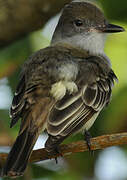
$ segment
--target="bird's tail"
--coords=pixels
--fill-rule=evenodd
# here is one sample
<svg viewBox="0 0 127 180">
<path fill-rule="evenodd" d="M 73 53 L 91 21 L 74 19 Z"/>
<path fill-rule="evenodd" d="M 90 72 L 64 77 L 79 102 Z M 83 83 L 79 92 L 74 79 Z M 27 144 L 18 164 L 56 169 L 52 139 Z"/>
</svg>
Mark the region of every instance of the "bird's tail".
<svg viewBox="0 0 127 180">
<path fill-rule="evenodd" d="M 5 165 L 2 171 L 2 176 L 12 176 L 14 177 L 23 175 L 23 174 L 25 170 L 30 156 L 34 145 L 38 137 L 38 132 L 32 132 L 27 129 L 29 128 L 26 128 L 17 138 L 9 154 Z"/>
</svg>

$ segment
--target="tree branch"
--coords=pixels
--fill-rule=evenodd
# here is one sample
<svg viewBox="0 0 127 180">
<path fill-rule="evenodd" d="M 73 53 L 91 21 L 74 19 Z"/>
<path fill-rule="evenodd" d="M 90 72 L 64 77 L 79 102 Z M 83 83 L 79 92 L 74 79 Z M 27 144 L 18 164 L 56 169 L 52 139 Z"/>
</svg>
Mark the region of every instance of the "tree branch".
<svg viewBox="0 0 127 180">
<path fill-rule="evenodd" d="M 44 148 L 36 150 L 34 150 L 31 156 L 30 161 L 31 162 L 37 162 L 49 159 L 55 158 L 61 156 L 61 154 L 64 156 L 68 155 L 72 153 L 88 151 L 88 149 L 87 145 L 85 141 L 78 141 L 73 143 L 60 145 L 60 152 L 62 153 L 53 154 L 52 153 L 48 154 L 48 153 Z M 124 133 L 120 133 L 108 135 L 99 136 L 91 139 L 91 150 L 94 150 L 103 149 L 107 147 L 121 145 L 127 144 L 127 134 L 126 132 Z M 8 154 L 4 153 L 1 153 L 0 156 L 0 167 L 4 167 L 3 166 L 6 160 Z"/>
</svg>

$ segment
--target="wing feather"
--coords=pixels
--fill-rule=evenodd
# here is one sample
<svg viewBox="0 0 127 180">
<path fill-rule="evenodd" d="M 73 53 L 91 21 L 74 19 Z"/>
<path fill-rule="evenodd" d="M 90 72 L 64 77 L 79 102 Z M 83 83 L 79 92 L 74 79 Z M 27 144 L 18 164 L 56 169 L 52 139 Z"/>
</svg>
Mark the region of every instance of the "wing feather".
<svg viewBox="0 0 127 180">
<path fill-rule="evenodd" d="M 50 118 L 49 123 L 53 125 L 57 125 L 61 124 L 76 113 L 77 112 L 82 108 L 83 104 L 82 100 L 80 99 L 82 98 L 79 99 L 64 109 L 63 110 L 59 110 L 55 108 L 51 114 L 49 118 Z"/>
<path fill-rule="evenodd" d="M 23 75 L 20 80 L 15 93 L 13 98 L 12 105 L 10 109 L 10 116 L 12 120 L 11 119 L 10 127 L 13 127 L 22 116 L 25 109 L 28 109 L 28 107 L 27 107 L 29 103 L 27 99 L 27 97 L 31 97 L 32 100 L 32 94 L 34 94 L 38 86 L 38 84 L 33 85 L 28 87 L 29 88 L 26 88 L 25 79 L 25 75 Z M 32 102 L 31 103 L 32 105 Z"/>
<path fill-rule="evenodd" d="M 23 99 L 25 88 L 25 76 L 23 75 L 20 80 L 18 85 L 13 99 L 11 108 L 10 109 L 10 116 L 12 120 L 11 119 L 10 127 L 13 127 L 16 123 L 20 117 L 22 112 L 22 110 L 25 104 L 25 101 Z"/>
<path fill-rule="evenodd" d="M 73 123 L 74 120 L 77 119 L 84 110 L 84 106 L 83 104 L 79 106 L 81 107 L 77 109 L 74 109 L 76 110 L 72 112 L 74 112 L 71 116 L 67 116 L 65 121 L 62 121 L 61 123 L 61 119 L 59 119 L 59 116 L 57 116 L 59 120 L 59 124 L 60 125 L 57 125 L 53 123 L 49 120 L 48 126 L 47 129 L 48 127 L 48 132 L 52 133 L 53 136 L 59 135 L 65 128 L 66 130 L 66 126 L 67 127 L 72 123 Z M 64 114 L 64 112 L 58 111 L 57 113 L 62 114 L 60 113 Z M 54 114 L 55 112 L 54 110 L 53 114 L 56 115 Z"/>
<path fill-rule="evenodd" d="M 96 118 L 99 113 L 110 100 L 112 87 L 114 84 L 114 80 L 116 80 L 116 76 L 114 75 L 112 71 L 104 78 L 104 76 L 97 77 L 95 76 L 96 81 L 90 84 L 86 82 L 84 84 L 77 94 L 76 95 L 72 95 L 66 94 L 63 98 L 63 99 L 56 103 L 50 114 L 47 126 L 47 130 L 50 135 L 55 136 L 59 136 L 64 137 L 62 136 L 67 136 L 72 133 L 75 132 L 80 129 L 89 121 L 93 121 L 91 124 L 94 122 L 93 116 L 94 117 Z M 89 125 L 90 126 L 90 122 Z"/>
</svg>

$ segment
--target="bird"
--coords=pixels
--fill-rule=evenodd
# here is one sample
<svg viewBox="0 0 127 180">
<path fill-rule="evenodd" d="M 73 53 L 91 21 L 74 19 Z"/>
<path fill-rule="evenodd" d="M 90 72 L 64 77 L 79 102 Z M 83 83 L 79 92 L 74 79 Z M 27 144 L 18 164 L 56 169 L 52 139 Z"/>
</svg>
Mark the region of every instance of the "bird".
<svg viewBox="0 0 127 180">
<path fill-rule="evenodd" d="M 89 130 L 95 121 L 102 109 L 110 103 L 112 93 L 112 89 L 117 78 L 111 66 L 110 60 L 104 52 L 104 46 L 107 34 L 112 33 L 123 32 L 124 28 L 114 24 L 110 24 L 99 7 L 93 3 L 79 0 L 80 1 L 73 1 L 65 5 L 53 35 L 50 45 L 48 47 L 39 50 L 30 56 L 24 64 L 22 68 L 18 85 L 15 92 L 10 111 L 10 116 L 11 120 L 10 127 L 13 127 L 20 118 L 21 120 L 20 129 L 17 137 L 12 147 L 2 171 L 2 176 L 11 176 L 15 177 L 23 175 L 26 168 L 34 146 L 40 133 L 46 130 L 48 137 L 45 143 L 45 150 L 50 153 L 59 150 L 59 146 L 66 138 L 75 133 L 82 132 L 87 135 Z M 86 142 L 90 145 L 89 140 Z"/>
</svg>

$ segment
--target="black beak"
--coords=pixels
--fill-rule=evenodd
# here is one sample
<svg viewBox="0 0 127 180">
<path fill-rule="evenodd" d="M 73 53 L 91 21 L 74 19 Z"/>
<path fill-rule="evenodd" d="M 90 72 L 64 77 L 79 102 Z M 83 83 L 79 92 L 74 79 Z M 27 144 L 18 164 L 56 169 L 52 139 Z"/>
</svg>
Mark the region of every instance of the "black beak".
<svg viewBox="0 0 127 180">
<path fill-rule="evenodd" d="M 121 32 L 125 31 L 125 29 L 119 26 L 111 24 L 109 24 L 104 27 L 100 28 L 101 31 L 105 33 L 114 33 Z"/>
</svg>

